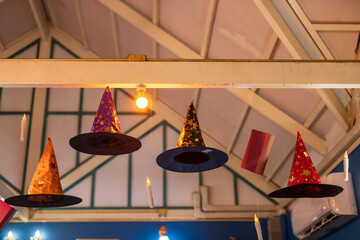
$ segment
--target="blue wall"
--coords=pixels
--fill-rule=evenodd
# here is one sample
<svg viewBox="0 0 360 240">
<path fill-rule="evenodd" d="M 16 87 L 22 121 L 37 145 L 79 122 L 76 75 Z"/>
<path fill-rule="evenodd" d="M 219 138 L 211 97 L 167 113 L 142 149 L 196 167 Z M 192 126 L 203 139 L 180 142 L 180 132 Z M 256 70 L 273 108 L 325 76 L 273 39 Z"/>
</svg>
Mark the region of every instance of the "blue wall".
<svg viewBox="0 0 360 240">
<path fill-rule="evenodd" d="M 359 207 L 360 199 L 360 145 L 349 154 L 349 170 L 352 174 L 352 178 L 353 182 L 355 196 L 357 204 L 358 212 L 360 212 L 360 205 Z M 356 218 L 344 225 L 344 226 L 323 238 L 323 239 L 327 240 L 350 239 L 360 239 L 360 235 L 358 235 L 360 232 L 360 216 L 357 216 Z M 288 240 L 292 240 L 297 239 L 293 234 L 291 226 L 290 214 L 283 217 L 287 219 L 283 221 L 286 225 L 286 229 L 283 229 L 283 234 L 286 230 Z M 331 172 L 343 172 L 343 164 L 341 163 Z"/>
<path fill-rule="evenodd" d="M 240 239 L 247 239 L 245 240 L 257 239 L 256 233 L 253 222 L 107 222 L 99 223 L 9 223 L 6 227 L 0 234 L 0 239 L 7 235 L 9 229 L 14 233 L 17 240 L 29 240 L 29 237 L 33 235 L 38 228 L 42 234 L 44 234 L 46 240 L 74 240 L 77 238 L 116 238 L 122 240 L 159 240 L 158 232 L 161 225 L 165 225 L 168 230 L 168 235 L 170 240 L 229 240 L 229 235 Z M 264 240 L 267 240 L 267 221 L 260 220 L 263 232 Z"/>
</svg>

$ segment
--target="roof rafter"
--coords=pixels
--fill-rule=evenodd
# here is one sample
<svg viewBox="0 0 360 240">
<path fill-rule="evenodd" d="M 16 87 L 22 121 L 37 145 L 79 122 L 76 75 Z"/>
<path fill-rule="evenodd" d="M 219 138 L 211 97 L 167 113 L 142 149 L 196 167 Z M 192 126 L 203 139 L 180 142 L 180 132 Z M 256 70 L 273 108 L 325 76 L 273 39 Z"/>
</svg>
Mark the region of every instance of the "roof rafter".
<svg viewBox="0 0 360 240">
<path fill-rule="evenodd" d="M 196 52 L 192 50 L 188 47 L 169 34 L 159 27 L 154 24 L 121 1 L 113 0 L 97 0 L 101 3 L 120 16 L 132 25 L 137 28 L 145 34 L 152 38 L 157 42 L 179 56 L 187 58 L 198 59 L 202 57 Z"/>
<path fill-rule="evenodd" d="M 38 4 L 42 4 L 39 1 L 35 0 L 28 0 L 32 13 L 36 23 L 41 35 L 41 38 L 47 41 L 48 39 L 48 28 L 47 24 L 41 15 L 40 13 L 44 10 L 42 10 L 40 5 Z"/>
</svg>

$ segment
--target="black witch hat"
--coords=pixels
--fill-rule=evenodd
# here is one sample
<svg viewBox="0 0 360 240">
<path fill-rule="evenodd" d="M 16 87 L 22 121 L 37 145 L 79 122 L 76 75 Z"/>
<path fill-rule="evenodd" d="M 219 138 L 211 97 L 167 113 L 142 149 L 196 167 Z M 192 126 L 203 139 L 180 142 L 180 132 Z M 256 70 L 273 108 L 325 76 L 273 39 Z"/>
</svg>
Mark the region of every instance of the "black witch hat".
<svg viewBox="0 0 360 240">
<path fill-rule="evenodd" d="M 214 169 L 224 165 L 228 159 L 228 155 L 223 151 L 205 146 L 199 125 L 195 110 L 193 103 L 191 103 L 188 110 L 185 120 L 176 148 L 161 153 L 157 158 L 157 164 L 164 169 L 177 172 L 200 172 Z"/>
</svg>

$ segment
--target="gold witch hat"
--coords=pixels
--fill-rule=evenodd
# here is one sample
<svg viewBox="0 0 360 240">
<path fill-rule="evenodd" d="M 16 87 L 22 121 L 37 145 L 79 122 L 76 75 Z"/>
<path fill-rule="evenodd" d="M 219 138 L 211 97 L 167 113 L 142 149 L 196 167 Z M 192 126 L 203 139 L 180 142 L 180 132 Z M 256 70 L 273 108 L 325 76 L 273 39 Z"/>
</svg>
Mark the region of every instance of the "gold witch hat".
<svg viewBox="0 0 360 240">
<path fill-rule="evenodd" d="M 13 197 L 6 199 L 6 202 L 12 205 L 26 207 L 57 207 L 73 205 L 81 202 L 82 200 L 80 198 L 63 194 L 57 163 L 52 142 L 50 138 L 48 138 L 48 143 L 39 162 L 32 180 L 28 190 L 28 195 L 22 195 Z"/>
<path fill-rule="evenodd" d="M 201 131 L 193 103 L 189 106 L 176 148 L 161 153 L 157 158 L 157 164 L 164 169 L 177 172 L 201 172 L 217 168 L 224 165 L 228 159 L 228 155 L 225 153 L 217 149 L 211 148 L 205 146 Z"/>
</svg>

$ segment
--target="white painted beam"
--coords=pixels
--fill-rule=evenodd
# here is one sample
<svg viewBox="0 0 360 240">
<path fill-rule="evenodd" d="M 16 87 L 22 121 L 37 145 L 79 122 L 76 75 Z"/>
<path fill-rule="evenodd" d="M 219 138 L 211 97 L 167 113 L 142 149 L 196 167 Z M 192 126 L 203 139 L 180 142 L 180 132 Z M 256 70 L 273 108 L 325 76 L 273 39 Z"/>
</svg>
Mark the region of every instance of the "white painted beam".
<svg viewBox="0 0 360 240">
<path fill-rule="evenodd" d="M 66 33 L 61 30 L 57 28 L 51 28 L 50 31 L 50 36 L 54 38 L 60 42 L 65 46 L 71 51 L 75 53 L 81 58 L 100 58 L 96 54 L 89 50 L 85 48 L 82 44 Z"/>
<path fill-rule="evenodd" d="M 0 51 L 0 58 L 7 58 L 13 54 L 17 52 L 30 44 L 36 40 L 40 38 L 40 33 L 38 30 L 34 30 L 24 35 L 12 42 L 7 45 L 5 49 L 2 50 L 4 51 Z"/>
<path fill-rule="evenodd" d="M 0 71 L 0 86 L 5 87 L 82 87 L 86 88 L 111 86 L 121 88 L 135 88 L 140 81 L 149 88 L 237 88 L 241 87 L 252 88 L 331 88 L 342 87 L 359 88 L 360 62 L 328 62 L 278 61 L 206 60 L 188 61 L 170 60 L 164 61 L 160 60 L 132 61 L 127 59 L 117 60 L 75 59 L 53 59 L 49 60 L 23 59 L 1 59 L 0 68 L 7 71 Z M 91 56 L 89 51 L 83 51 L 81 55 Z"/>
<path fill-rule="evenodd" d="M 208 58 L 208 54 L 211 40 L 213 29 L 216 13 L 217 10 L 218 0 L 210 0 L 208 4 L 208 9 L 206 18 L 205 27 L 203 38 L 202 47 L 201 45 L 200 55 L 204 58 Z"/>
<path fill-rule="evenodd" d="M 84 47 L 87 49 L 89 48 L 88 38 L 86 32 L 85 24 L 83 16 L 82 11 L 80 0 L 74 0 L 74 2 L 76 14 L 77 19 L 79 23 L 82 39 Z"/>
<path fill-rule="evenodd" d="M 338 122 L 343 128 L 346 132 L 349 128 L 349 117 L 348 113 L 333 91 L 330 89 L 316 89 L 316 90 L 323 100 L 330 111 L 331 111 L 335 118 Z"/>
<path fill-rule="evenodd" d="M 43 11 L 41 7 L 41 3 L 42 4 L 39 0 L 28 0 L 32 13 L 32 14 L 34 18 L 41 35 L 41 38 L 47 41 L 48 39 L 48 27 L 41 13 Z"/>
<path fill-rule="evenodd" d="M 299 41 L 286 22 L 280 14 L 274 5 L 271 0 L 254 0 L 254 2 L 257 6 L 268 22 L 272 28 L 276 33 L 291 54 L 295 59 L 309 59 L 309 56 Z"/>
<path fill-rule="evenodd" d="M 118 26 L 115 13 L 114 12 L 110 12 L 111 19 L 111 23 L 113 38 L 115 53 L 116 58 L 120 58 L 120 56 L 119 35 Z"/>
<path fill-rule="evenodd" d="M 160 21 L 160 0 L 152 0 L 152 23 L 158 26 Z M 159 58 L 159 45 L 154 39 L 152 45 L 153 49 L 152 50 L 153 54 L 154 59 L 155 58 Z"/>
<path fill-rule="evenodd" d="M 327 151 L 326 142 L 301 124 L 296 121 L 266 101 L 261 97 L 250 90 L 246 89 L 229 89 L 229 91 L 240 98 L 248 104 L 254 109 L 275 123 L 294 136 L 296 136 L 298 130 L 300 131 L 303 137 L 304 141 L 321 154 L 326 155 Z"/>
<path fill-rule="evenodd" d="M 335 59 L 334 58 L 334 57 L 322 39 L 319 34 L 314 28 L 305 13 L 302 9 L 297 1 L 298 0 L 288 0 L 288 2 L 296 14 L 307 30 L 317 45 L 320 49 L 326 59 L 331 60 Z"/>
<path fill-rule="evenodd" d="M 117 0 L 99 0 L 100 4 L 101 3 L 120 16 L 125 20 L 148 36 L 152 38 L 157 42 L 174 53 L 180 57 L 186 58 L 198 59 L 202 57 L 196 52 L 191 49 L 182 43 L 159 27 L 154 24 L 150 21 L 122 2 Z"/>
<path fill-rule="evenodd" d="M 4 50 L 5 48 L 5 46 L 1 40 L 0 38 L 0 52 Z"/>
<path fill-rule="evenodd" d="M 52 9 L 50 2 L 53 0 L 45 0 L 43 1 L 47 14 L 48 12 L 48 15 L 53 26 L 56 28 L 58 27 L 58 22 L 55 16 L 55 14 L 53 8 Z"/>
<path fill-rule="evenodd" d="M 317 31 L 360 31 L 360 24 L 346 23 L 347 24 L 339 23 L 330 23 L 332 24 L 326 23 L 321 23 L 317 24 L 312 24 L 312 27 Z"/>
</svg>

